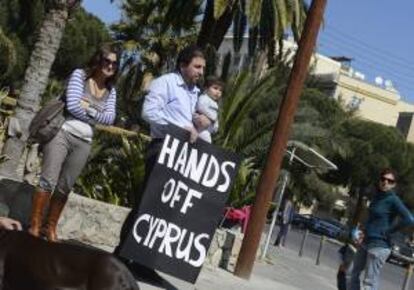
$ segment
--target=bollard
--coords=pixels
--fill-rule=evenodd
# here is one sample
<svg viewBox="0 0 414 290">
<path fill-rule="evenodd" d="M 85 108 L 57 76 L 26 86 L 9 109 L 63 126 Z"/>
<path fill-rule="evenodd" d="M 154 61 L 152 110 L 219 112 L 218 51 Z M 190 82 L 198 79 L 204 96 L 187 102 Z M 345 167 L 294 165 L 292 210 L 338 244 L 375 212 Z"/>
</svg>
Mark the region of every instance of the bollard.
<svg viewBox="0 0 414 290">
<path fill-rule="evenodd" d="M 298 254 L 300 258 L 301 256 L 302 258 L 304 248 L 308 234 L 309 234 L 309 230 L 307 228 L 304 232 L 303 238 L 301 244 L 300 249 Z"/>
<path fill-rule="evenodd" d="M 326 237 L 322 235 L 320 241 L 320 243 L 317 255 L 316 261 L 316 265 L 319 265 L 320 263 L 320 259 L 322 252 L 325 240 L 326 240 Z"/>
<path fill-rule="evenodd" d="M 402 290 L 408 290 L 409 288 L 410 283 L 413 270 L 414 266 L 414 264 L 413 263 L 409 263 L 406 270 L 406 274 L 404 280 Z"/>
</svg>

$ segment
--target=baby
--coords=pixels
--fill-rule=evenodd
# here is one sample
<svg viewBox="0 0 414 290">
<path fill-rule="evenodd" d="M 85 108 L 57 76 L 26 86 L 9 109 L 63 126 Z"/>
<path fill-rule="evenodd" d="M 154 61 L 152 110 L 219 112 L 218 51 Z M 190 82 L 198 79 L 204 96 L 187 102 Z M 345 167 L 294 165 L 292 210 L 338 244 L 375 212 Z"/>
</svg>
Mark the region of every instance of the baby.
<svg viewBox="0 0 414 290">
<path fill-rule="evenodd" d="M 207 117 L 211 121 L 211 125 L 206 128 L 197 128 L 199 134 L 198 136 L 205 141 L 211 143 L 212 139 L 210 134 L 218 132 L 218 102 L 221 98 L 224 87 L 224 82 L 218 78 L 214 76 L 210 76 L 206 78 L 204 89 L 204 93 L 199 97 L 196 107 L 197 114 L 201 114 Z"/>
</svg>

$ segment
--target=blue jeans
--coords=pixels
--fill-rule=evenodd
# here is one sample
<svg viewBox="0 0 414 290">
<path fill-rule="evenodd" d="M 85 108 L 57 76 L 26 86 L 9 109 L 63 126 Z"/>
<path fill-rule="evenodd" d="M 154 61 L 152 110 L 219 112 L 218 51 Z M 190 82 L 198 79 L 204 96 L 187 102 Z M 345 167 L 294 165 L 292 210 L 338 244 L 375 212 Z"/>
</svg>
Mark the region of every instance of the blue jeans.
<svg viewBox="0 0 414 290">
<path fill-rule="evenodd" d="M 282 223 L 280 226 L 279 232 L 275 242 L 274 245 L 277 246 L 279 246 L 281 242 L 284 247 L 285 245 L 286 238 L 289 230 L 289 226 L 288 222 L 287 224 Z"/>
<path fill-rule="evenodd" d="M 361 290 L 360 279 L 361 271 L 365 271 L 365 274 L 362 285 L 364 290 L 378 290 L 379 278 L 380 273 L 381 269 L 385 263 L 391 252 L 390 248 L 382 248 L 378 247 L 372 248 L 367 249 L 365 244 L 359 248 L 357 253 L 355 257 L 352 272 L 352 276 L 350 281 L 349 290 Z"/>
</svg>

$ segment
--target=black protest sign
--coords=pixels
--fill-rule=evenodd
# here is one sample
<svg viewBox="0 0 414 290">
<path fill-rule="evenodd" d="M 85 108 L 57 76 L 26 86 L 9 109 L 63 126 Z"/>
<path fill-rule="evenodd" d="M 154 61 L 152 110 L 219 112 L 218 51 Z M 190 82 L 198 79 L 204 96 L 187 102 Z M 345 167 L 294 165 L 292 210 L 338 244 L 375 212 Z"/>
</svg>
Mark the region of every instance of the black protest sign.
<svg viewBox="0 0 414 290">
<path fill-rule="evenodd" d="M 121 256 L 130 259 L 151 268 L 156 269 L 193 283 L 196 281 L 222 213 L 223 208 L 236 175 L 239 163 L 239 159 L 234 153 L 227 152 L 201 140 L 193 144 L 188 143 L 188 133 L 182 129 L 173 126 L 166 136 L 150 177 L 141 203 L 136 215 L 134 224 L 121 248 Z"/>
</svg>

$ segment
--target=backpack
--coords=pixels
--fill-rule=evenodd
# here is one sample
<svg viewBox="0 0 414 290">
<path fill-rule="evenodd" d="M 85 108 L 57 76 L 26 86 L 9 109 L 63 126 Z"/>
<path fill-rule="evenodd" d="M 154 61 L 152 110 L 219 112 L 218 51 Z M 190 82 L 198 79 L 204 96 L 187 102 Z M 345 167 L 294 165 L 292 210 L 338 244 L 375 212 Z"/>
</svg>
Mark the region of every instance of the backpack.
<svg viewBox="0 0 414 290">
<path fill-rule="evenodd" d="M 29 134 L 28 143 L 35 143 L 44 144 L 50 141 L 58 132 L 61 128 L 65 120 L 65 103 L 62 97 L 54 99 L 46 103 L 36 114 L 32 120 L 29 126 Z"/>
</svg>

